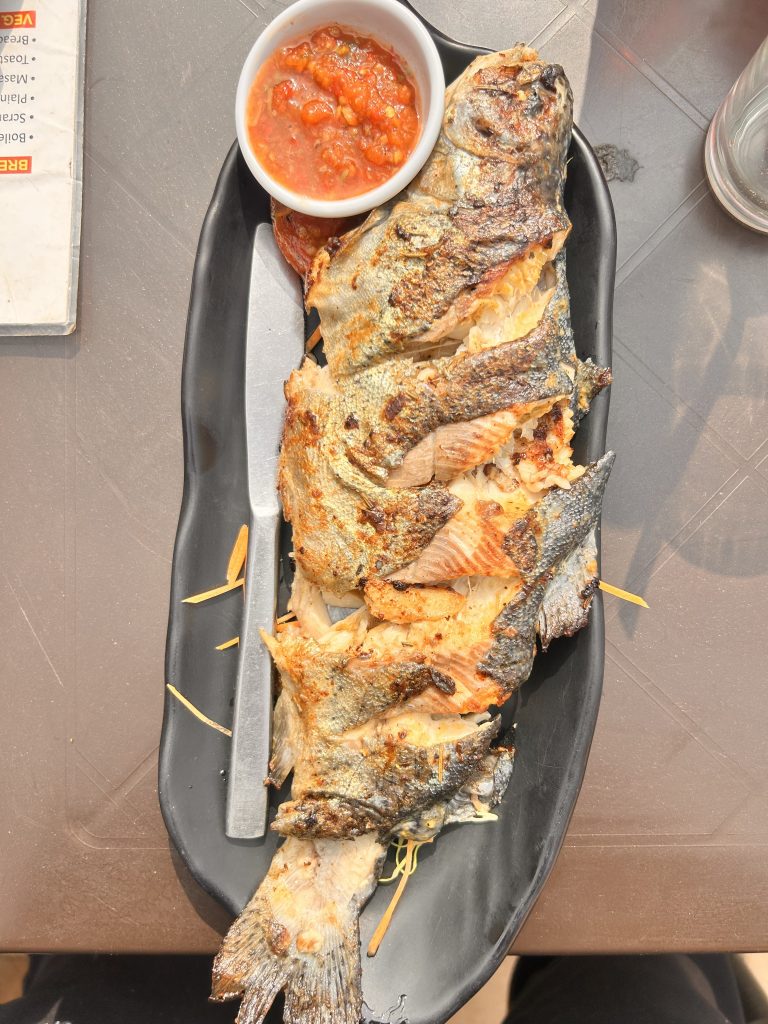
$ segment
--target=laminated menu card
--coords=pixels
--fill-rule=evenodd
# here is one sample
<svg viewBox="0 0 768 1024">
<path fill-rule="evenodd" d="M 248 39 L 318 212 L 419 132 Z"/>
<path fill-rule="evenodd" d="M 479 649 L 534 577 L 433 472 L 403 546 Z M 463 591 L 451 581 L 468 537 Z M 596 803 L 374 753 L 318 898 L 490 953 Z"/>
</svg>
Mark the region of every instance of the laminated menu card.
<svg viewBox="0 0 768 1024">
<path fill-rule="evenodd" d="M 83 84 L 86 0 L 0 0 L 0 335 L 67 334 L 74 330 L 76 318 L 82 183 Z"/>
</svg>

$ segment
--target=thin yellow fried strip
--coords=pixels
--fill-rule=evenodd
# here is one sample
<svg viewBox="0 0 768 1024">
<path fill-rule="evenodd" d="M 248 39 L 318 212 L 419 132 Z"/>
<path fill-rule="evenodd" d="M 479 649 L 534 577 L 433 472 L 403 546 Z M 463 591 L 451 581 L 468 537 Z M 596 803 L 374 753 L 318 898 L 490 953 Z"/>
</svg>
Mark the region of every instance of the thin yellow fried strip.
<svg viewBox="0 0 768 1024">
<path fill-rule="evenodd" d="M 182 603 L 186 603 L 197 604 L 211 599 L 239 588 L 243 586 L 245 582 L 244 578 L 239 578 L 211 590 L 185 598 Z"/>
<path fill-rule="evenodd" d="M 414 840 L 407 840 L 406 851 L 402 876 L 395 892 L 384 914 L 371 939 L 367 949 L 367 957 L 375 956 L 392 919 L 397 905 L 404 891 L 411 874 L 414 849 L 417 844 Z"/>
<path fill-rule="evenodd" d="M 623 600 L 645 608 L 649 608 L 649 606 L 643 598 L 630 592 L 626 591 L 600 580 L 599 583 L 599 588 L 603 591 Z"/>
<path fill-rule="evenodd" d="M 379 879 L 379 884 L 384 885 L 392 883 L 402 875 L 405 861 L 404 856 L 406 851 L 407 843 L 404 839 L 398 837 L 392 844 L 395 850 L 395 867 L 390 875 Z"/>
<path fill-rule="evenodd" d="M 166 684 L 168 690 L 197 718 L 205 724 L 225 735 L 231 737 L 232 731 L 210 719 L 200 711 L 171 684 Z"/>
<path fill-rule="evenodd" d="M 305 352 L 311 352 L 314 347 L 322 340 L 321 327 L 318 325 L 308 338 L 305 344 Z"/>
<path fill-rule="evenodd" d="M 237 636 L 219 645 L 214 648 L 218 651 L 222 651 L 239 645 L 240 638 Z"/>
<path fill-rule="evenodd" d="M 406 857 L 408 846 L 408 840 L 399 837 L 393 844 L 395 851 L 395 867 L 390 875 L 379 879 L 379 884 L 384 885 L 392 883 L 403 874 L 406 868 Z M 422 846 L 430 844 L 435 840 L 431 839 L 425 840 L 410 840 L 414 843 L 413 852 L 413 857 L 409 874 L 413 876 L 418 866 L 418 855 Z"/>
<path fill-rule="evenodd" d="M 230 555 L 226 576 L 227 582 L 231 583 L 237 579 L 245 564 L 248 542 L 248 526 L 244 523 L 240 528 L 234 545 Z"/>
</svg>

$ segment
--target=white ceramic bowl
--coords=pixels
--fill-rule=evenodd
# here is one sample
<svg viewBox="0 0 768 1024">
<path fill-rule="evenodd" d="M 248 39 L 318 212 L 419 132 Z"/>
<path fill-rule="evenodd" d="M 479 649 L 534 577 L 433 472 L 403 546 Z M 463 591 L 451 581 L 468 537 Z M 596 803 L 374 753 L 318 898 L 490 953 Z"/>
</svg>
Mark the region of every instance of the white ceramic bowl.
<svg viewBox="0 0 768 1024">
<path fill-rule="evenodd" d="M 260 35 L 245 61 L 238 84 L 236 99 L 236 125 L 239 144 L 248 166 L 261 185 L 280 202 L 300 212 L 321 217 L 343 217 L 365 212 L 385 202 L 406 186 L 424 165 L 435 144 L 443 119 L 445 82 L 441 62 L 432 38 L 420 20 L 397 0 L 298 0 L 273 20 Z M 277 48 L 332 22 L 373 37 L 401 57 L 415 79 L 420 100 L 421 134 L 414 150 L 397 172 L 384 183 L 366 192 L 344 199 L 324 200 L 296 193 L 277 182 L 259 162 L 250 144 L 246 122 L 246 108 L 250 88 L 260 67 Z"/>
</svg>

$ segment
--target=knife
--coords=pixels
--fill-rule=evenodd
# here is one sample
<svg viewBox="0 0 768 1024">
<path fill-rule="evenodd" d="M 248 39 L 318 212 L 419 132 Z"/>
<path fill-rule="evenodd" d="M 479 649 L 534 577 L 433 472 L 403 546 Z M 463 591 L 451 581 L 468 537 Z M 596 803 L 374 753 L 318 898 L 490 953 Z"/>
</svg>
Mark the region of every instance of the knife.
<svg viewBox="0 0 768 1024">
<path fill-rule="evenodd" d="M 245 418 L 250 516 L 245 586 L 245 607 L 240 639 L 226 812 L 226 835 L 235 839 L 261 838 L 266 833 L 269 792 L 265 783 L 270 760 L 272 704 L 272 662 L 259 634 L 260 628 L 272 632 L 276 605 L 278 565 L 278 539 L 281 515 L 277 492 L 277 468 L 285 405 L 283 386 L 291 371 L 300 364 L 304 351 L 304 325 L 302 291 L 298 278 L 279 251 L 270 224 L 262 223 L 256 227 L 251 269 L 245 363 Z"/>
</svg>

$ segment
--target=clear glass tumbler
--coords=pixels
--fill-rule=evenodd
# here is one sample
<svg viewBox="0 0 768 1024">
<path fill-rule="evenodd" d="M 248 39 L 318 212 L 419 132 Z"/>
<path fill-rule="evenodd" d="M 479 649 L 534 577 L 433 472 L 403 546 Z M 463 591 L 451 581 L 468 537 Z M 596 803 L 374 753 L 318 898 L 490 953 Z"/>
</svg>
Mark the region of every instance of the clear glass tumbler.
<svg viewBox="0 0 768 1024">
<path fill-rule="evenodd" d="M 706 169 L 712 190 L 727 211 L 743 223 L 757 231 L 768 233 L 768 36 L 740 76 L 712 120 L 707 137 L 705 151 Z"/>
</svg>

